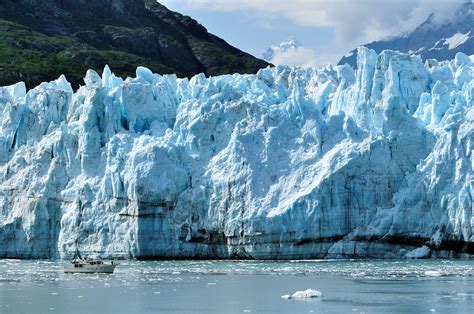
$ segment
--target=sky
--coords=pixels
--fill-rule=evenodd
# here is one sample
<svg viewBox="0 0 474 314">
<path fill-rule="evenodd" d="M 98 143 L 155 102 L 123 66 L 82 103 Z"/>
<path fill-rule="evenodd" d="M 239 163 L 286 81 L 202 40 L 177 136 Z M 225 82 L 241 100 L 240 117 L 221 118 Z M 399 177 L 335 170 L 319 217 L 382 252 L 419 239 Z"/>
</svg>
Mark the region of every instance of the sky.
<svg viewBox="0 0 474 314">
<path fill-rule="evenodd" d="M 224 39 L 230 44 L 259 58 L 271 45 L 277 45 L 292 35 L 304 45 L 289 55 L 283 55 L 278 58 L 289 65 L 304 66 L 324 66 L 329 63 L 336 64 L 340 58 L 359 45 L 401 34 L 412 30 L 426 20 L 431 13 L 435 13 L 436 20 L 443 22 L 453 18 L 455 10 L 467 0 L 157 0 L 170 9 L 192 17 L 214 34 Z"/>
</svg>

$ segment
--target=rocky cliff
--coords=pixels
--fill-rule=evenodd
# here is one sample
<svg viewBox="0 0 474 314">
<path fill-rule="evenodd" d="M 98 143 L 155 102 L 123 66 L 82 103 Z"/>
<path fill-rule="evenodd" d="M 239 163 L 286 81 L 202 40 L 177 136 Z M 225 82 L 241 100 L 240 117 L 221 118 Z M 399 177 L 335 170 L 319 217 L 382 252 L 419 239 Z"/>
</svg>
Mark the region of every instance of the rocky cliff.
<svg viewBox="0 0 474 314">
<path fill-rule="evenodd" d="M 75 89 L 81 84 L 83 75 L 89 68 L 99 70 L 109 63 L 117 74 L 125 77 L 134 74 L 136 66 L 146 66 L 159 74 L 174 73 L 181 77 L 203 73 L 210 75 L 241 73 L 256 73 L 258 69 L 266 67 L 267 63 L 258 59 L 231 46 L 221 39 L 211 34 L 201 25 L 191 18 L 169 10 L 153 0 L 104 0 L 98 1 L 84 0 L 1 0 L 0 5 L 0 80 L 2 85 L 11 84 L 21 80 L 25 81 L 28 87 L 33 87 L 43 81 L 51 81 L 64 73 Z"/>
</svg>

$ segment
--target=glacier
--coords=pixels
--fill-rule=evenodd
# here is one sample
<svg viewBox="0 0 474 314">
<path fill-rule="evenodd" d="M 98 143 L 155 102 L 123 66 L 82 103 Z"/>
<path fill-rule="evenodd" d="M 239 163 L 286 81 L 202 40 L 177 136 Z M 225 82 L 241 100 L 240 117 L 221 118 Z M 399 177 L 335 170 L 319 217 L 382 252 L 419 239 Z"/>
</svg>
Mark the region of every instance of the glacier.
<svg viewBox="0 0 474 314">
<path fill-rule="evenodd" d="M 440 62 L 390 51 L 379 53 L 360 47 L 356 72 L 349 65 L 308 69 L 281 66 L 263 69 L 254 75 L 228 75 L 206 78 L 203 74 L 180 80 L 174 75 L 158 75 L 143 67 L 137 68 L 136 78 L 117 78 L 107 66 L 101 76 L 90 69 L 84 79 L 85 85 L 74 92 L 64 76 L 28 91 L 22 83 L 0 88 L 0 258 L 69 258 L 77 248 L 86 255 L 121 258 L 233 258 L 266 259 L 471 257 L 474 253 L 474 221 L 472 204 L 474 132 L 474 59 L 459 52 L 454 60 Z"/>
</svg>

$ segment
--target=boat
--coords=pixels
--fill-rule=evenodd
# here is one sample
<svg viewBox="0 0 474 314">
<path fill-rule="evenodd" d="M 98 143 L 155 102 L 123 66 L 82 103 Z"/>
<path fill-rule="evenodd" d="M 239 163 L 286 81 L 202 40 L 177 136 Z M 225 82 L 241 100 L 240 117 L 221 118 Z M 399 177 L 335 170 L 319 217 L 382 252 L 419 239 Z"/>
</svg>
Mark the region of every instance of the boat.
<svg viewBox="0 0 474 314">
<path fill-rule="evenodd" d="M 71 261 L 74 267 L 70 268 L 64 269 L 65 274 L 66 273 L 113 273 L 116 267 L 120 264 L 113 261 L 109 262 L 105 262 L 101 260 L 89 258 L 82 258 L 82 257 L 77 249 L 74 257 Z"/>
</svg>

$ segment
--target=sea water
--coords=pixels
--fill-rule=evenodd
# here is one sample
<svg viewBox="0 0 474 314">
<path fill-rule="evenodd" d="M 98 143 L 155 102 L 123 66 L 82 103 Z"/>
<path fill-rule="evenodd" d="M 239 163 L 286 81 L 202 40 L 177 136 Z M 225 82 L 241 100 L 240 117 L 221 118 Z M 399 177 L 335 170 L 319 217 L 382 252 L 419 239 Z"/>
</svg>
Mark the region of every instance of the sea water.
<svg viewBox="0 0 474 314">
<path fill-rule="evenodd" d="M 473 313 L 474 303 L 474 261 L 412 260 L 406 261 L 336 261 L 318 260 L 277 262 L 257 261 L 122 261 L 113 274 L 64 274 L 63 269 L 70 266 L 67 261 L 27 260 L 0 260 L 0 313 L 312 313 Z M 322 297 L 310 299 L 283 299 L 282 296 L 310 288 L 321 291 Z"/>
</svg>

